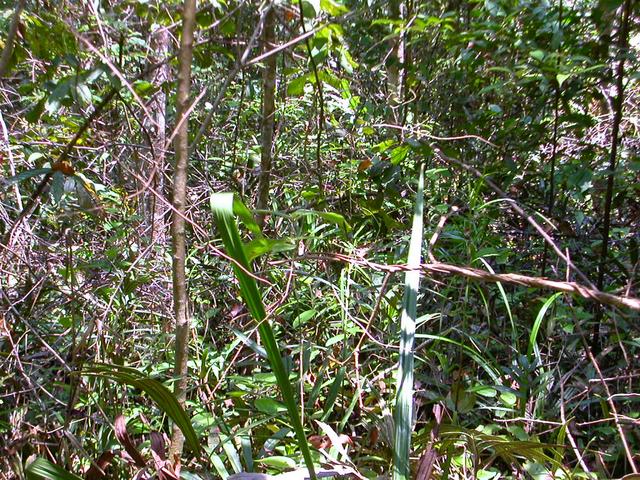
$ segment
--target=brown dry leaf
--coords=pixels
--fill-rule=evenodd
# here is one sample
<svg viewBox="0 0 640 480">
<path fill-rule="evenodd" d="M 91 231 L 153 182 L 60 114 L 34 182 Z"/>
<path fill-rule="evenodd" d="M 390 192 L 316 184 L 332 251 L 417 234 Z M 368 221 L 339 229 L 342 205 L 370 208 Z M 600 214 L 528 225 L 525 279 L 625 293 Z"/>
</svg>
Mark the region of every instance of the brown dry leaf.
<svg viewBox="0 0 640 480">
<path fill-rule="evenodd" d="M 109 466 L 115 455 L 112 451 L 104 451 L 101 455 L 85 474 L 85 480 L 98 480 L 102 478 L 105 474 L 105 469 Z"/>
<path fill-rule="evenodd" d="M 126 418 L 122 415 L 118 415 L 115 420 L 114 425 L 115 434 L 118 440 L 128 454 L 138 467 L 143 468 L 147 465 L 140 452 L 138 451 L 126 429 Z"/>
</svg>

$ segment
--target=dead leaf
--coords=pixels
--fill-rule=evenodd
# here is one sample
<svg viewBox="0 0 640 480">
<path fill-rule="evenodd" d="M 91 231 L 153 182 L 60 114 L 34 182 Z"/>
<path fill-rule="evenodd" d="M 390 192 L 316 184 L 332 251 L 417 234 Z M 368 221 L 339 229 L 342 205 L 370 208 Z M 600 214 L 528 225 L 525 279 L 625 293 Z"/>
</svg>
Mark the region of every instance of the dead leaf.
<svg viewBox="0 0 640 480">
<path fill-rule="evenodd" d="M 98 480 L 104 477 L 105 473 L 105 470 L 110 464 L 115 455 L 112 451 L 104 451 L 101 455 L 91 466 L 85 474 L 85 480 Z"/>
<path fill-rule="evenodd" d="M 127 431 L 126 426 L 126 418 L 122 415 L 118 415 L 115 420 L 114 425 L 115 434 L 118 440 L 130 457 L 138 467 L 143 468 L 147 465 L 140 452 L 137 449 Z"/>
</svg>

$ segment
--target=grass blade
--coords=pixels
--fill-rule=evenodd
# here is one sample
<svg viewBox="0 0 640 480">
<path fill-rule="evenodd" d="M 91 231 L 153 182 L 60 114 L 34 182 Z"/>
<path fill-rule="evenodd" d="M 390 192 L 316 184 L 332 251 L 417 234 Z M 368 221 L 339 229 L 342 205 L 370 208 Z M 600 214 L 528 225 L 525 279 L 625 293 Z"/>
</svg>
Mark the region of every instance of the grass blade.
<svg viewBox="0 0 640 480">
<path fill-rule="evenodd" d="M 553 295 L 547 299 L 539 311 L 533 325 L 530 335 L 529 343 L 527 353 L 528 358 L 530 362 L 533 361 L 533 356 L 534 350 L 537 344 L 537 336 L 543 319 L 547 311 L 557 298 L 563 294 L 563 292 L 558 292 Z"/>
<path fill-rule="evenodd" d="M 211 196 L 211 207 L 216 219 L 216 223 L 228 255 L 235 260 L 233 268 L 239 283 L 241 295 L 254 319 L 258 324 L 258 331 L 262 342 L 267 353 L 270 364 L 279 385 L 299 446 L 312 479 L 315 480 L 315 474 L 313 462 L 294 396 L 288 374 L 283 363 L 280 351 L 270 324 L 266 317 L 266 312 L 255 279 L 246 273 L 251 270 L 242 241 L 239 234 L 234 214 L 234 197 L 232 193 L 216 193 Z"/>
<path fill-rule="evenodd" d="M 517 340 L 517 334 L 514 319 L 511 310 L 508 297 L 501 282 L 496 282 L 496 285 L 499 290 L 501 296 L 507 312 L 511 327 L 511 336 L 513 345 L 515 345 Z M 490 265 L 484 258 L 480 258 L 481 261 L 485 266 L 490 273 L 495 274 L 494 269 Z"/>
<path fill-rule="evenodd" d="M 424 164 L 420 168 L 420 173 L 407 263 L 409 268 L 405 276 L 405 287 L 401 320 L 400 356 L 397 374 L 397 390 L 394 414 L 395 426 L 395 439 L 393 475 L 393 480 L 408 480 L 410 476 L 410 452 L 413 423 L 414 343 L 417 309 L 417 297 L 420 279 L 419 267 L 421 262 L 421 254 L 423 238 L 423 214 Z"/>
</svg>

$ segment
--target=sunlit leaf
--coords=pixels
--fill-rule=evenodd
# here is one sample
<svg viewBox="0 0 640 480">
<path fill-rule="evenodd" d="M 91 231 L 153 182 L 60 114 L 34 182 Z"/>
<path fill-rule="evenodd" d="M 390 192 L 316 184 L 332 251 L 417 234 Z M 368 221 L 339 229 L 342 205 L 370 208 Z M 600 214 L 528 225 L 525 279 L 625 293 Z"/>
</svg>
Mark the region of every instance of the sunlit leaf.
<svg viewBox="0 0 640 480">
<path fill-rule="evenodd" d="M 411 439 L 413 428 L 414 358 L 414 345 L 417 311 L 417 299 L 420 280 L 419 266 L 421 262 L 421 255 L 423 238 L 424 164 L 421 162 L 413 219 L 407 264 L 409 269 L 405 275 L 405 287 L 401 320 L 400 357 L 396 377 L 396 394 L 394 414 L 395 430 L 395 440 L 393 454 L 393 480 L 408 480 L 410 476 L 410 463 Z"/>
</svg>

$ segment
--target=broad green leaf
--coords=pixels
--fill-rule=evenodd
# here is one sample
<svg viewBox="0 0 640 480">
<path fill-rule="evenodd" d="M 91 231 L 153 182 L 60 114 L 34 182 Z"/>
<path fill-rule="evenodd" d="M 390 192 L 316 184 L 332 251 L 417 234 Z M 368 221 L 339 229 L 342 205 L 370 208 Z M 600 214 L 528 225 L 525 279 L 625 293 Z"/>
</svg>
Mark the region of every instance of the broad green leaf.
<svg viewBox="0 0 640 480">
<path fill-rule="evenodd" d="M 186 412 L 178 402 L 173 393 L 159 381 L 148 377 L 134 368 L 114 365 L 96 363 L 88 366 L 80 372 L 81 375 L 94 376 L 113 380 L 140 389 L 149 395 L 155 402 L 158 407 L 172 419 L 185 436 L 186 443 L 193 452 L 199 456 L 201 451 L 199 439 L 192 425 Z"/>
<path fill-rule="evenodd" d="M 246 206 L 241 200 L 238 196 L 234 196 L 233 205 L 233 213 L 239 217 L 242 221 L 245 226 L 250 232 L 258 237 L 262 237 L 262 232 L 260 227 L 257 223 L 253 214 Z"/>
<path fill-rule="evenodd" d="M 281 403 L 271 398 L 263 397 L 255 400 L 254 404 L 255 404 L 256 409 L 263 413 L 270 415 L 276 415 L 287 411 L 286 407 Z"/>
<path fill-rule="evenodd" d="M 293 325 L 291 325 L 295 328 L 298 328 L 303 325 L 305 324 L 311 319 L 315 317 L 317 313 L 315 309 L 311 309 L 303 312 L 298 315 L 293 321 Z"/>
<path fill-rule="evenodd" d="M 249 241 L 245 246 L 245 251 L 249 262 L 260 256 L 269 253 L 275 253 L 292 250 L 296 247 L 290 240 L 270 239 L 263 237 Z"/>
<path fill-rule="evenodd" d="M 492 398 L 496 396 L 498 392 L 494 388 L 482 385 L 473 388 L 469 390 L 474 392 L 484 397 Z"/>
<path fill-rule="evenodd" d="M 61 106 L 64 99 L 69 94 L 71 86 L 69 79 L 62 79 L 58 84 L 51 94 L 49 96 L 46 101 L 45 106 L 47 113 L 52 114 L 57 113 Z"/>
<path fill-rule="evenodd" d="M 320 11 L 320 0 L 302 0 L 301 2 L 303 15 L 306 19 L 310 19 L 315 18 Z"/>
<path fill-rule="evenodd" d="M 556 75 L 556 78 L 560 87 L 562 87 L 563 84 L 567 79 L 571 77 L 571 74 L 562 74 L 562 73 Z"/>
<path fill-rule="evenodd" d="M 543 61 L 545 57 L 545 51 L 538 49 L 530 52 L 529 55 L 532 58 L 539 61 Z"/>
<path fill-rule="evenodd" d="M 348 74 L 353 74 L 354 69 L 358 67 L 358 63 L 354 60 L 347 48 L 339 48 L 340 56 L 340 64 L 345 70 Z"/>
<path fill-rule="evenodd" d="M 333 413 L 335 403 L 342 387 L 346 371 L 345 367 L 341 367 L 338 371 L 329 391 L 326 399 L 325 404 L 324 410 L 322 418 L 323 421 L 327 420 L 331 413 Z"/>
<path fill-rule="evenodd" d="M 515 393 L 509 392 L 502 392 L 500 395 L 500 399 L 505 405 L 509 407 L 513 407 L 516 405 L 517 401 L 517 396 Z"/>
<path fill-rule="evenodd" d="M 287 94 L 290 96 L 299 96 L 304 94 L 304 88 L 306 84 L 309 80 L 309 75 L 303 75 L 292 80 L 288 82 L 287 89 Z"/>
<path fill-rule="evenodd" d="M 256 459 L 255 462 L 264 465 L 276 468 L 282 470 L 296 468 L 296 462 L 292 459 L 288 457 L 280 456 L 265 457 L 267 458 Z"/>
<path fill-rule="evenodd" d="M 21 182 L 30 178 L 41 175 L 45 175 L 51 172 L 53 170 L 50 168 L 42 168 L 38 169 L 35 169 L 22 172 L 14 176 L 7 178 L 4 182 L 9 185 Z"/>
<path fill-rule="evenodd" d="M 76 99 L 80 105 L 84 106 L 91 105 L 92 101 L 92 95 L 91 91 L 86 83 L 77 83 L 74 88 L 75 95 Z"/>
<path fill-rule="evenodd" d="M 403 161 L 407 156 L 410 149 L 410 146 L 406 144 L 397 147 L 393 149 L 391 153 L 390 158 L 392 164 L 397 165 Z"/>
<path fill-rule="evenodd" d="M 135 93 L 141 97 L 144 97 L 152 93 L 155 86 L 150 82 L 146 80 L 138 80 L 132 83 Z"/>
<path fill-rule="evenodd" d="M 348 12 L 348 9 L 341 2 L 334 0 L 320 0 L 320 5 L 321 9 L 330 15 L 334 16 L 338 16 Z"/>
<path fill-rule="evenodd" d="M 58 480 L 82 480 L 82 477 L 77 476 L 54 464 L 43 458 L 38 458 L 28 465 L 26 469 L 26 475 L 27 479 Z"/>
<path fill-rule="evenodd" d="M 267 359 L 268 355 L 265 349 L 250 338 L 246 335 L 238 330 L 232 328 L 232 332 L 246 345 L 250 348 L 257 354 L 263 358 Z"/>
<path fill-rule="evenodd" d="M 336 224 L 342 228 L 345 233 L 348 233 L 352 229 L 351 227 L 343 215 L 333 212 L 324 212 L 312 210 L 301 209 L 292 213 L 292 217 L 297 217 L 305 215 L 312 215 L 317 216 L 330 223 Z"/>
</svg>

